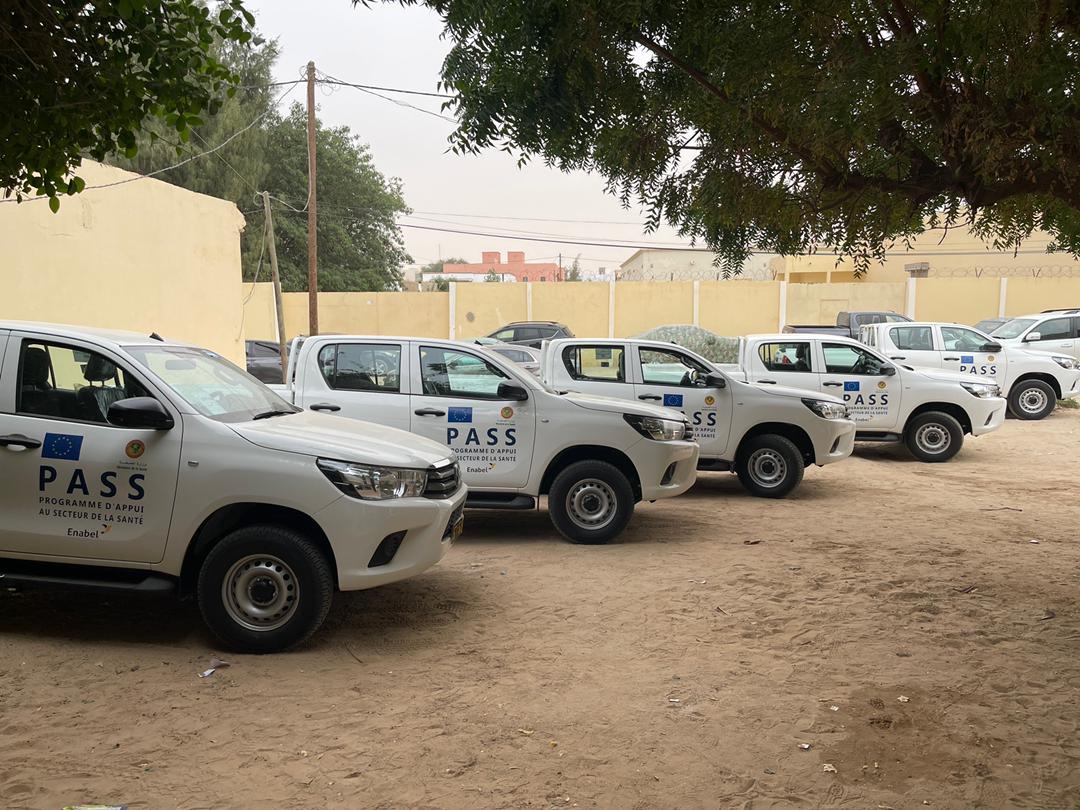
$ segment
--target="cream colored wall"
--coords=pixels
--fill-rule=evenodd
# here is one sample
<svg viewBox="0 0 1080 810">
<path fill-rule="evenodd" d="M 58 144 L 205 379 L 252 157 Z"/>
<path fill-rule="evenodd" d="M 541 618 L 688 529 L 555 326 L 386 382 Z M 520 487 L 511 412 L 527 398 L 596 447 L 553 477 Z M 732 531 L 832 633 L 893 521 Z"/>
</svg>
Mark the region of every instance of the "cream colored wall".
<svg viewBox="0 0 1080 810">
<path fill-rule="evenodd" d="M 450 294 L 410 292 L 364 293 L 320 293 L 320 325 L 323 332 L 416 335 L 444 338 L 449 336 Z M 779 282 L 727 281 L 699 283 L 698 324 L 723 336 L 774 331 L 779 328 L 781 286 Z M 906 313 L 907 281 L 883 283 L 786 284 L 786 324 L 832 324 L 841 310 L 889 310 Z M 693 282 L 619 282 L 614 285 L 615 336 L 634 335 L 663 324 L 693 323 Z M 930 278 L 916 280 L 915 317 L 921 320 L 938 320 L 971 324 L 998 314 L 1000 278 Z M 612 285 L 596 283 L 532 284 L 532 319 L 563 321 L 580 337 L 607 337 L 609 330 L 609 297 Z M 507 322 L 527 319 L 527 285 L 487 283 L 456 285 L 456 336 L 461 340 L 489 333 Z M 1016 315 L 1057 306 L 1080 305 L 1080 278 L 1007 279 L 1007 314 Z M 247 338 L 273 339 L 276 333 L 270 284 L 245 285 L 244 332 Z M 307 293 L 284 294 L 288 338 L 307 332 Z"/>
<path fill-rule="evenodd" d="M 63 198 L 59 213 L 53 214 L 44 200 L 0 203 L 0 241 L 5 253 L 0 270 L 0 318 L 59 322 L 158 334 L 203 345 L 237 361 L 243 361 L 240 244 L 244 220 L 234 203 L 191 192 L 149 177 L 107 188 L 90 187 L 139 177 L 123 170 L 86 161 L 78 171 L 89 187 L 81 194 Z"/>
<path fill-rule="evenodd" d="M 915 308 L 915 319 L 929 321 L 948 321 L 966 324 L 974 324 L 983 319 L 997 317 L 999 306 L 1000 278 L 927 278 L 917 280 Z M 1080 279 L 1074 279 L 1074 286 L 1080 290 Z"/>
<path fill-rule="evenodd" d="M 834 324 L 838 311 L 877 310 L 904 312 L 906 283 L 853 283 L 813 284 L 789 283 L 787 287 L 787 312 L 786 323 L 791 324 Z"/>
</svg>

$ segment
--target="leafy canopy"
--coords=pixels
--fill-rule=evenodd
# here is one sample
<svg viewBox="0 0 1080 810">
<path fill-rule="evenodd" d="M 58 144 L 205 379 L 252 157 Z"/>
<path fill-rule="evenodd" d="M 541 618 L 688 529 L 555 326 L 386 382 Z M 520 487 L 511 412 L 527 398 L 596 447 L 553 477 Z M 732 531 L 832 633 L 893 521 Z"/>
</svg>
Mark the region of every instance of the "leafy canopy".
<svg viewBox="0 0 1080 810">
<path fill-rule="evenodd" d="M 148 116 L 165 121 L 175 138 L 186 143 L 192 128 L 202 123 L 204 114 L 215 114 L 234 77 L 228 68 L 212 54 L 215 42 L 247 43 L 255 20 L 239 0 L 219 0 L 212 9 L 197 0 L 56 0 L 8 0 L 0 14 L 0 110 L 0 186 L 7 195 L 47 194 L 54 212 L 59 206 L 58 194 L 82 191 L 83 180 L 69 176 L 84 154 L 99 160 L 116 150 L 134 156 L 138 134 Z"/>
<path fill-rule="evenodd" d="M 646 206 L 652 228 L 664 220 L 718 252 L 726 268 L 736 271 L 752 250 L 790 254 L 826 247 L 853 258 L 859 272 L 896 240 L 903 242 L 928 227 L 965 221 L 1000 248 L 1015 247 L 1040 226 L 1056 237 L 1051 247 L 1080 255 L 1080 17 L 1075 3 L 1053 0 L 1025 3 L 1008 0 L 630 0 L 400 0 L 437 10 L 453 47 L 443 65 L 443 83 L 459 95 L 446 105 L 461 121 L 451 140 L 456 151 L 475 152 L 492 146 L 562 168 L 600 171 L 626 205 L 636 198 Z"/>
</svg>

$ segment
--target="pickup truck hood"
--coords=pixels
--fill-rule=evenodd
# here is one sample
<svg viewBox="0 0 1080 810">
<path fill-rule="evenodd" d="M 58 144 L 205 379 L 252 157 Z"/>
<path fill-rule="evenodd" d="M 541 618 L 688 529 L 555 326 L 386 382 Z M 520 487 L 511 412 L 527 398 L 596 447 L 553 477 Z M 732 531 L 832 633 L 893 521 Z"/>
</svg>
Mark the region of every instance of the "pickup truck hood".
<svg viewBox="0 0 1080 810">
<path fill-rule="evenodd" d="M 803 389 L 770 384 L 750 383 L 755 389 L 775 396 L 800 399 L 809 398 L 840 404 L 845 404 L 841 398 L 815 390 Z"/>
<path fill-rule="evenodd" d="M 965 382 L 993 382 L 993 380 L 986 380 L 966 374 L 931 368 L 924 368 L 920 367 L 912 370 L 906 367 L 902 370 L 904 374 L 917 374 L 936 381 L 959 384 Z"/>
<path fill-rule="evenodd" d="M 1057 368 L 1061 369 L 1053 359 L 1055 356 L 1062 357 L 1072 357 L 1064 351 L 1054 352 L 1022 348 L 1018 346 L 1006 345 L 1002 344 L 1007 358 L 1016 358 L 1017 362 L 1026 359 L 1031 359 L 1044 360 L 1054 363 Z"/>
<path fill-rule="evenodd" d="M 446 446 L 408 432 L 359 420 L 306 411 L 301 411 L 294 414 L 228 425 L 239 435 L 253 444 L 270 449 L 344 461 L 414 468 L 425 468 L 454 455 Z"/>
<path fill-rule="evenodd" d="M 685 421 L 685 415 L 674 409 L 605 396 L 576 392 L 569 392 L 561 396 L 562 399 L 570 402 L 580 407 L 592 410 L 623 414 L 628 413 L 632 414 Z"/>
</svg>

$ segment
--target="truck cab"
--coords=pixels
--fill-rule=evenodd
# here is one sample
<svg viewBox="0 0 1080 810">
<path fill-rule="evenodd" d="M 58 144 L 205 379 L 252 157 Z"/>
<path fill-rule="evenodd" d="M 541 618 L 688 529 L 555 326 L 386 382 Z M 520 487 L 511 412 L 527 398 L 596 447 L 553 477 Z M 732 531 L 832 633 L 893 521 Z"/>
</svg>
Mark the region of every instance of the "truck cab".
<svg viewBox="0 0 1080 810">
<path fill-rule="evenodd" d="M 904 442 L 915 457 L 924 462 L 944 462 L 961 450 L 965 434 L 978 436 L 998 428 L 1005 418 L 1006 404 L 995 381 L 974 380 L 952 372 L 916 368 L 893 361 L 872 348 L 843 336 L 780 333 L 749 335 L 741 343 L 739 368 L 747 380 L 758 385 L 776 385 L 834 394 L 842 398 L 856 426 L 856 441 Z"/>
<path fill-rule="evenodd" d="M 1016 317 L 998 327 L 991 333 L 991 337 L 1004 345 L 1068 355 L 1080 361 L 1080 307 L 1047 310 L 1033 314 Z"/>
<path fill-rule="evenodd" d="M 533 509 L 544 494 L 554 526 L 567 538 L 578 543 L 604 543 L 618 535 L 630 520 L 635 503 L 679 495 L 695 481 L 699 447 L 690 437 L 690 427 L 684 414 L 645 403 L 556 392 L 505 358 L 475 344 L 411 337 L 328 335 L 294 340 L 284 395 L 301 408 L 369 420 L 425 436 L 454 450 L 461 462 L 463 479 L 471 488 L 467 505 L 473 508 Z"/>
<path fill-rule="evenodd" d="M 860 339 L 866 345 L 880 351 L 892 360 L 923 368 L 944 369 L 972 379 L 994 380 L 1001 388 L 1011 412 L 1017 418 L 1028 420 L 1042 419 L 1052 413 L 1058 400 L 1080 396 L 1080 362 L 1066 354 L 1027 350 L 1016 346 L 1004 346 L 992 337 L 974 328 L 952 323 L 913 322 L 901 324 L 877 324 L 861 328 Z"/>
<path fill-rule="evenodd" d="M 833 334 L 858 339 L 861 328 L 866 325 L 881 323 L 894 323 L 911 321 L 909 317 L 890 311 L 839 311 L 834 325 L 785 325 L 782 330 L 785 333 Z"/>
<path fill-rule="evenodd" d="M 40 323 L 0 322 L 0 515 L 0 584 L 16 588 L 55 587 L 95 592 L 124 591 L 194 596 L 208 627 L 230 648 L 259 653 L 284 649 L 309 639 L 326 618 L 334 591 L 369 588 L 415 576 L 439 562 L 461 530 L 466 488 L 461 484 L 457 459 L 443 444 L 379 425 L 301 411 L 213 351 L 140 334 Z"/>
<path fill-rule="evenodd" d="M 560 339 L 546 343 L 541 360 L 541 378 L 554 389 L 606 395 L 632 401 L 648 402 L 681 411 L 687 418 L 700 449 L 700 470 L 734 470 L 750 493 L 764 497 L 782 497 L 797 487 L 807 464 L 825 465 L 846 458 L 852 452 L 855 428 L 840 400 L 831 395 L 779 387 L 766 388 L 750 385 L 727 374 L 696 353 L 671 343 L 638 339 Z"/>
</svg>

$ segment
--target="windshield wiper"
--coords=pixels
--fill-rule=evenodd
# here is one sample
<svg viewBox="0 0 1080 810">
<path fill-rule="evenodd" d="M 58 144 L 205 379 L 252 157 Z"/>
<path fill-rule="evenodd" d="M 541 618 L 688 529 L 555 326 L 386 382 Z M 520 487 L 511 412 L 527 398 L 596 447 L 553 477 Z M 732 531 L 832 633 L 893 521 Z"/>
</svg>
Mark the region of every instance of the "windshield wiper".
<svg viewBox="0 0 1080 810">
<path fill-rule="evenodd" d="M 252 420 L 256 420 L 270 418 L 278 416 L 292 414 L 299 411 L 295 409 L 289 410 L 277 409 L 273 409 L 256 414 L 252 418 Z"/>
</svg>

